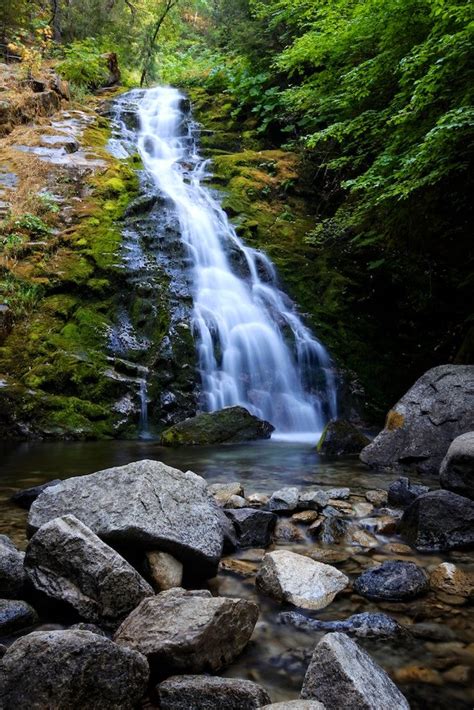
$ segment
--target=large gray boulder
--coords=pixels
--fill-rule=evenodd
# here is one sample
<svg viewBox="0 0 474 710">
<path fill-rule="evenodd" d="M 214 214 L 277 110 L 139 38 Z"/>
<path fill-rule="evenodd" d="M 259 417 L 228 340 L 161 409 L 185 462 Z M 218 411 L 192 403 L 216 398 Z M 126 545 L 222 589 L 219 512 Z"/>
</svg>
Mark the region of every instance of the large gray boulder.
<svg viewBox="0 0 474 710">
<path fill-rule="evenodd" d="M 210 676 L 182 675 L 169 678 L 160 684 L 157 689 L 160 710 L 224 710 L 254 710 L 270 702 L 270 697 L 264 688 L 257 684 L 248 680 Z"/>
<path fill-rule="evenodd" d="M 407 701 L 383 669 L 374 662 L 372 658 L 344 633 L 334 632 L 325 635 L 316 647 L 305 677 L 301 694 L 301 698 L 313 698 L 320 701 L 328 708 L 336 708 L 340 710 L 387 710 L 388 708 L 396 710 L 409 710 L 409 705 Z"/>
<path fill-rule="evenodd" d="M 419 550 L 427 551 L 474 548 L 474 501 L 446 490 L 437 490 L 420 496 L 405 510 L 400 523 L 400 531 L 405 540 Z"/>
<path fill-rule="evenodd" d="M 24 708 L 30 710 L 43 710 L 47 708 L 65 710 L 77 710 L 81 708 L 92 710 L 133 710 L 146 691 L 149 674 L 148 664 L 145 657 L 135 651 L 118 646 L 108 639 L 88 631 L 68 630 L 64 631 L 35 632 L 21 638 L 11 645 L 0 663 L 0 690 L 1 706 L 3 710 L 17 710 Z"/>
<path fill-rule="evenodd" d="M 136 649 L 146 656 L 153 667 L 162 674 L 175 672 L 194 673 L 209 671 L 215 672 L 228 665 L 239 655 L 250 639 L 258 617 L 258 607 L 250 601 L 220 597 L 212 597 L 210 591 L 186 591 L 182 589 L 171 589 L 143 601 L 125 620 L 116 632 L 114 639 L 117 644 Z"/>
<path fill-rule="evenodd" d="M 236 443 L 245 441 L 270 438 L 274 428 L 269 422 L 262 420 L 251 414 L 244 407 L 234 406 L 210 413 L 201 413 L 185 420 L 171 427 L 163 432 L 160 438 L 160 444 L 167 446 L 178 446 L 209 445 L 223 443 Z"/>
<path fill-rule="evenodd" d="M 51 519 L 72 513 L 107 543 L 130 546 L 136 549 L 153 549 L 168 552 L 202 576 L 212 576 L 216 571 L 223 547 L 223 525 L 227 523 L 227 519 L 209 494 L 205 480 L 190 471 L 185 473 L 157 461 L 143 460 L 119 467 L 115 467 L 85 476 L 71 478 L 45 490 L 33 504 L 30 510 L 28 521 L 29 532 L 33 533 Z"/>
<path fill-rule="evenodd" d="M 4 535 L 0 535 L 0 597 L 5 598 L 18 598 L 22 596 L 26 580 L 23 564 L 24 558 L 24 553 L 18 550 L 8 536 Z"/>
<path fill-rule="evenodd" d="M 35 588 L 49 597 L 66 603 L 73 607 L 81 617 L 88 621 L 116 625 L 146 597 L 154 594 L 151 587 L 130 564 L 73 515 L 66 515 L 52 520 L 41 527 L 29 541 L 25 559 L 25 570 L 29 579 Z"/>
<path fill-rule="evenodd" d="M 422 473 L 437 473 L 444 457 L 452 441 L 458 436 L 474 429 L 474 366 L 466 365 L 443 365 L 430 370 L 421 377 L 388 414 L 384 430 L 361 453 L 360 458 L 364 463 L 373 468 L 401 471 L 413 468 Z"/>
<path fill-rule="evenodd" d="M 440 485 L 444 488 L 466 497 L 474 499 L 474 431 L 472 431 L 457 437 L 451 444 L 444 459 L 443 459 L 440 470 Z"/>
</svg>

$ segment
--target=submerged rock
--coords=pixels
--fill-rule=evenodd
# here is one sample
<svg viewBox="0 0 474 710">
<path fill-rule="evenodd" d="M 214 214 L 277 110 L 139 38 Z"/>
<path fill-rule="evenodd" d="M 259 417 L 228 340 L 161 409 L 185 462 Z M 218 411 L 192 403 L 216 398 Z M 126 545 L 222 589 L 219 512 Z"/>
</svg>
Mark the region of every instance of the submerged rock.
<svg viewBox="0 0 474 710">
<path fill-rule="evenodd" d="M 446 490 L 438 490 L 420 496 L 405 510 L 400 523 L 400 532 L 407 542 L 420 550 L 445 550 L 469 548 L 474 547 L 474 501 Z"/>
<path fill-rule="evenodd" d="M 308 618 L 296 612 L 285 612 L 280 614 L 278 618 L 281 623 L 292 625 L 301 630 L 314 631 L 337 631 L 363 638 L 391 638 L 400 636 L 406 633 L 405 629 L 393 618 L 383 613 L 370 613 L 366 612 L 354 615 L 344 620 L 338 620 L 330 621 Z"/>
<path fill-rule="evenodd" d="M 345 589 L 349 582 L 348 578 L 336 568 L 290 551 L 278 550 L 265 555 L 256 579 L 257 586 L 266 594 L 280 601 L 284 601 L 303 608 L 315 610 L 324 608 L 332 602 L 337 593 Z"/>
<path fill-rule="evenodd" d="M 429 488 L 427 486 L 416 484 L 412 484 L 408 477 L 400 477 L 399 479 L 390 484 L 388 491 L 388 504 L 395 506 L 405 507 L 409 505 L 420 495 L 429 492 Z"/>
<path fill-rule="evenodd" d="M 225 708 L 225 710 L 253 710 L 270 701 L 270 697 L 264 688 L 249 680 L 208 676 L 184 675 L 169 678 L 156 687 L 161 710 L 219 710 Z"/>
<path fill-rule="evenodd" d="M 117 644 L 135 649 L 146 655 L 154 668 L 161 674 L 176 672 L 198 673 L 208 671 L 218 671 L 231 663 L 238 656 L 249 641 L 258 617 L 258 607 L 250 601 L 220 597 L 212 597 L 209 591 L 186 591 L 182 589 L 172 589 L 145 600 L 129 615 L 116 632 L 114 639 Z"/>
<path fill-rule="evenodd" d="M 325 428 L 317 445 L 317 452 L 323 455 L 338 456 L 352 454 L 359 454 L 370 442 L 369 438 L 362 433 L 357 427 L 350 422 L 345 420 L 331 420 Z"/>
<path fill-rule="evenodd" d="M 336 632 L 327 634 L 323 637 L 316 647 L 305 677 L 301 694 L 301 698 L 315 698 L 324 704 L 328 709 L 333 708 L 340 710 L 379 710 L 391 708 L 398 710 L 409 710 L 409 704 L 384 670 L 374 662 L 372 658 L 351 639 L 343 633 Z"/>
<path fill-rule="evenodd" d="M 474 592 L 474 575 L 466 572 L 452 563 L 444 562 L 433 569 L 430 575 L 430 587 L 435 590 L 448 594 L 463 597 L 470 597 Z"/>
<path fill-rule="evenodd" d="M 415 598 L 428 590 L 428 578 L 424 571 L 414 563 L 396 560 L 384 562 L 382 565 L 369 569 L 356 579 L 353 586 L 356 593 L 369 599 L 373 600 L 396 601 L 403 601 Z"/>
<path fill-rule="evenodd" d="M 226 514 L 233 524 L 237 535 L 238 546 L 243 548 L 252 547 L 266 547 L 270 544 L 272 532 L 278 517 L 270 512 L 248 508 L 243 508 L 234 510 L 227 510 Z"/>
<path fill-rule="evenodd" d="M 64 631 L 34 632 L 15 641 L 6 652 L 0 664 L 0 694 L 3 710 L 58 708 L 66 709 L 83 708 L 90 710 L 133 710 L 142 697 L 147 687 L 149 672 L 147 660 L 140 653 L 117 645 L 108 639 L 87 631 L 68 630 Z"/>
<path fill-rule="evenodd" d="M 396 470 L 402 470 L 412 467 L 423 473 L 437 473 L 444 457 L 452 441 L 458 436 L 474 429 L 474 365 L 443 365 L 430 370 L 421 377 L 388 414 L 385 428 L 361 454 L 361 460 L 372 468 L 382 468 Z"/>
<path fill-rule="evenodd" d="M 35 610 L 27 603 L 23 601 L 10 600 L 0 599 L 0 636 L 6 636 L 18 630 L 32 625 L 38 622 L 38 617 Z"/>
<path fill-rule="evenodd" d="M 74 515 L 100 537 L 112 544 L 130 545 L 137 549 L 156 549 L 168 552 L 202 576 L 211 576 L 215 573 L 222 552 L 224 539 L 223 526 L 227 519 L 210 496 L 204 479 L 191 472 L 185 473 L 157 461 L 145 460 L 83 476 L 68 479 L 55 486 L 45 490 L 31 507 L 28 522 L 29 532 L 33 533 L 44 524 L 54 518 L 70 513 Z"/>
<path fill-rule="evenodd" d="M 181 422 L 164 431 L 161 436 L 160 443 L 166 446 L 201 445 L 207 445 L 230 442 L 235 443 L 246 441 L 269 438 L 274 428 L 271 424 L 252 415 L 244 407 L 234 406 L 210 413 L 202 413 Z"/>
<path fill-rule="evenodd" d="M 11 598 L 18 598 L 22 596 L 26 580 L 23 564 L 24 560 L 24 553 L 18 550 L 10 539 L 5 535 L 0 535 L 0 597 Z"/>
<path fill-rule="evenodd" d="M 45 489 L 62 482 L 59 478 L 40 485 L 20 490 L 11 496 L 11 501 L 20 507 L 29 510 L 32 504 Z"/>
<path fill-rule="evenodd" d="M 474 430 L 456 438 L 451 444 L 444 459 L 443 459 L 440 470 L 440 484 L 443 488 L 474 500 Z"/>
</svg>

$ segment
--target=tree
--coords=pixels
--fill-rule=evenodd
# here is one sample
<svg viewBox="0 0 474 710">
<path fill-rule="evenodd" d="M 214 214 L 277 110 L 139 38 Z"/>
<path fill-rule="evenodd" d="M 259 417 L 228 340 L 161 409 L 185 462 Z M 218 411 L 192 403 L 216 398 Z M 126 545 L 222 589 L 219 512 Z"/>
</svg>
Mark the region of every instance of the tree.
<svg viewBox="0 0 474 710">
<path fill-rule="evenodd" d="M 177 6 L 180 0 L 165 0 L 164 4 L 157 8 L 159 14 L 152 28 L 151 33 L 146 42 L 144 53 L 143 63 L 140 81 L 140 86 L 143 86 L 147 78 L 156 48 L 156 42 L 161 28 L 165 20 L 173 8 Z"/>
</svg>

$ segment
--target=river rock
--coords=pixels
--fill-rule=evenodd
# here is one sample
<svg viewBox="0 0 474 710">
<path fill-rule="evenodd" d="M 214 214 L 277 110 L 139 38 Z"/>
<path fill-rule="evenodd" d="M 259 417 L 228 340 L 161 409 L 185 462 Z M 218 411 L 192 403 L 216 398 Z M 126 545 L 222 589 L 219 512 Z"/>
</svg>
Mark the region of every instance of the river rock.
<svg viewBox="0 0 474 710">
<path fill-rule="evenodd" d="M 344 620 L 329 621 L 309 618 L 295 612 L 283 612 L 278 617 L 280 622 L 284 624 L 289 624 L 299 629 L 307 631 L 340 631 L 361 638 L 394 638 L 400 636 L 405 635 L 406 631 L 396 620 L 386 614 L 365 612 L 353 615 Z"/>
<path fill-rule="evenodd" d="M 53 518 L 72 513 L 100 537 L 112 544 L 128 545 L 136 549 L 156 549 L 168 552 L 202 576 L 212 576 L 216 571 L 223 547 L 224 537 L 223 526 L 227 519 L 209 494 L 205 480 L 190 471 L 185 473 L 157 461 L 145 460 L 83 476 L 67 479 L 56 486 L 46 489 L 32 505 L 28 520 L 28 528 L 31 533 Z"/>
<path fill-rule="evenodd" d="M 474 501 L 445 490 L 438 490 L 420 496 L 405 510 L 400 523 L 400 531 L 405 540 L 419 550 L 444 550 L 470 548 L 474 546 Z"/>
<path fill-rule="evenodd" d="M 238 656 L 249 641 L 258 617 L 258 607 L 250 601 L 220 597 L 212 597 L 210 591 L 186 591 L 182 589 L 171 589 L 153 597 L 145 599 L 125 620 L 116 632 L 114 639 L 118 644 L 136 649 L 148 657 L 151 664 L 162 674 L 176 672 L 200 673 L 206 671 L 217 671 L 229 664 Z"/>
<path fill-rule="evenodd" d="M 320 489 L 312 490 L 305 490 L 300 494 L 298 502 L 298 507 L 304 509 L 319 510 L 328 505 L 331 496 L 326 492 Z"/>
<path fill-rule="evenodd" d="M 209 413 L 202 413 L 187 419 L 171 427 L 163 432 L 160 439 L 161 444 L 167 446 L 200 445 L 209 445 L 227 442 L 236 443 L 253 440 L 270 438 L 274 428 L 269 422 L 262 420 L 251 414 L 244 407 L 235 406 Z"/>
<path fill-rule="evenodd" d="M 46 488 L 56 485 L 62 481 L 59 478 L 40 485 L 20 490 L 11 496 L 11 501 L 20 507 L 29 510 L 32 504 Z"/>
<path fill-rule="evenodd" d="M 313 700 L 304 700 L 300 699 L 296 700 L 287 701 L 276 703 L 269 705 L 265 705 L 261 710 L 325 710 L 325 706 L 321 703 L 317 701 Z"/>
<path fill-rule="evenodd" d="M 256 578 L 257 585 L 262 592 L 280 601 L 288 602 L 296 606 L 307 609 L 316 610 L 324 608 L 332 602 L 336 594 L 347 587 L 349 580 L 345 575 L 332 566 L 312 560 L 308 557 L 287 550 L 278 550 L 265 555 L 263 561 Z"/>
<path fill-rule="evenodd" d="M 6 535 L 0 535 L 0 597 L 11 598 L 17 598 L 22 596 L 26 580 L 23 564 L 24 560 L 24 553 L 20 552 Z"/>
<path fill-rule="evenodd" d="M 352 454 L 359 454 L 370 442 L 369 438 L 364 435 L 357 427 L 347 420 L 331 420 L 325 428 L 321 436 L 317 445 L 317 450 L 319 454 L 330 456 L 338 456 Z"/>
<path fill-rule="evenodd" d="M 254 710 L 269 702 L 270 698 L 265 689 L 252 681 L 240 679 L 209 676 L 183 675 L 169 678 L 156 687 L 161 710 L 223 710 Z"/>
<path fill-rule="evenodd" d="M 344 633 L 334 632 L 325 635 L 316 647 L 305 677 L 301 694 L 301 698 L 314 698 L 322 702 L 328 709 L 335 708 L 339 710 L 385 710 L 389 708 L 399 710 L 410 710 L 408 702 L 382 668 L 375 663 L 371 657 Z"/>
<path fill-rule="evenodd" d="M 427 486 L 416 484 L 412 484 L 408 477 L 400 477 L 399 479 L 390 484 L 388 491 L 388 504 L 396 506 L 405 507 L 411 504 L 418 496 L 429 492 L 429 488 Z"/>
<path fill-rule="evenodd" d="M 319 514 L 316 510 L 307 510 L 305 511 L 301 511 L 296 513 L 291 516 L 291 521 L 295 523 L 300 523 L 305 525 L 309 525 L 313 523 L 318 520 Z"/>
<path fill-rule="evenodd" d="M 356 593 L 372 600 L 395 601 L 403 601 L 412 599 L 427 591 L 428 587 L 428 578 L 424 571 L 414 563 L 395 560 L 385 562 L 379 566 L 369 569 L 356 579 L 353 586 Z"/>
<path fill-rule="evenodd" d="M 238 482 L 231 482 L 227 483 L 221 483 L 209 485 L 209 491 L 216 501 L 221 507 L 225 507 L 228 504 L 232 497 L 236 496 L 244 498 L 244 490 L 242 484 Z"/>
<path fill-rule="evenodd" d="M 176 587 L 181 587 L 183 576 L 183 564 L 177 560 L 166 552 L 152 551 L 146 554 L 149 570 L 155 589 L 162 591 Z"/>
<path fill-rule="evenodd" d="M 4 599 L 0 599 L 0 636 L 6 636 L 18 630 L 32 625 L 38 622 L 38 617 L 35 610 L 27 603 L 23 601 Z"/>
<path fill-rule="evenodd" d="M 443 592 L 447 594 L 469 598 L 474 593 L 474 575 L 464 571 L 452 563 L 444 562 L 433 569 L 430 575 L 430 587 L 435 590 Z"/>
<path fill-rule="evenodd" d="M 267 506 L 270 511 L 279 512 L 292 512 L 297 508 L 299 499 L 299 489 L 295 487 L 287 487 L 278 490 L 273 493 L 268 502 Z"/>
<path fill-rule="evenodd" d="M 383 507 L 383 506 L 387 505 L 388 499 L 388 495 L 387 491 L 380 489 L 374 489 L 366 492 L 365 494 L 366 500 L 377 508 Z"/>
<path fill-rule="evenodd" d="M 405 470 L 412 467 L 423 473 L 438 473 L 442 461 L 452 441 L 461 434 L 474 430 L 474 365 L 443 365 L 430 370 L 421 377 L 388 414 L 384 430 L 361 452 L 361 460 L 372 468 L 399 470 Z"/>
<path fill-rule="evenodd" d="M 233 524 L 237 535 L 238 545 L 243 548 L 254 547 L 267 547 L 270 543 L 273 529 L 277 520 L 277 516 L 270 512 L 248 508 L 243 508 L 236 510 L 227 510 L 226 514 Z"/>
<path fill-rule="evenodd" d="M 66 515 L 44 524 L 29 541 L 25 559 L 25 570 L 30 581 L 36 589 L 51 598 L 65 602 L 74 608 L 81 617 L 89 621 L 113 624 L 121 620 L 147 596 L 153 595 L 153 589 L 138 573 L 132 566 L 73 515 Z"/>
<path fill-rule="evenodd" d="M 90 710 L 132 710 L 141 699 L 146 690 L 149 674 L 148 663 L 140 653 L 114 644 L 111 640 L 87 631 L 67 630 L 63 631 L 34 632 L 15 641 L 6 652 L 0 664 L 0 694 L 3 710 L 17 710 L 24 707 L 30 710 L 86 708 Z"/>
<path fill-rule="evenodd" d="M 451 444 L 444 459 L 441 464 L 440 473 L 440 483 L 441 487 L 474 500 L 474 430 L 456 438 Z"/>
</svg>

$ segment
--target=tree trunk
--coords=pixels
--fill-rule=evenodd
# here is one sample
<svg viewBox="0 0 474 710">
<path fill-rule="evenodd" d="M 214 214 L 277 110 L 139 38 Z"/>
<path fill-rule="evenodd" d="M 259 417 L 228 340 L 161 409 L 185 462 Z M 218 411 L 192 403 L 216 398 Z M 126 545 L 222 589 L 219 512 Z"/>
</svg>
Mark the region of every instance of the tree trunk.
<svg viewBox="0 0 474 710">
<path fill-rule="evenodd" d="M 50 0 L 51 14 L 52 12 L 51 20 L 51 24 L 53 32 L 53 40 L 58 43 L 60 43 L 62 39 L 61 22 L 61 9 L 60 4 L 61 0 Z"/>
<path fill-rule="evenodd" d="M 155 44 L 161 27 L 168 14 L 171 10 L 174 7 L 178 4 L 179 0 L 166 0 L 163 10 L 154 27 L 148 48 L 146 50 L 140 81 L 140 87 L 142 87 L 146 80 L 149 69 L 149 65 L 155 49 Z"/>
</svg>

